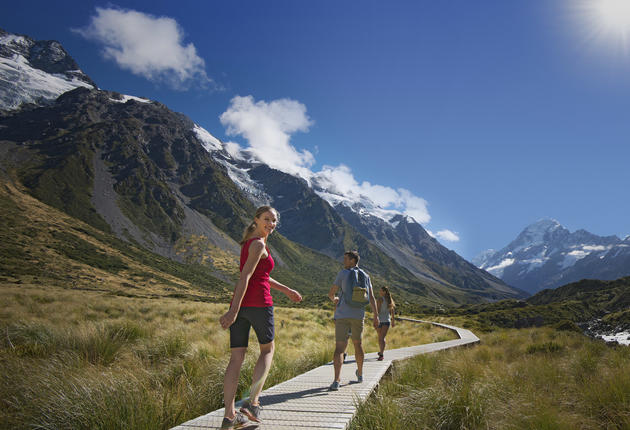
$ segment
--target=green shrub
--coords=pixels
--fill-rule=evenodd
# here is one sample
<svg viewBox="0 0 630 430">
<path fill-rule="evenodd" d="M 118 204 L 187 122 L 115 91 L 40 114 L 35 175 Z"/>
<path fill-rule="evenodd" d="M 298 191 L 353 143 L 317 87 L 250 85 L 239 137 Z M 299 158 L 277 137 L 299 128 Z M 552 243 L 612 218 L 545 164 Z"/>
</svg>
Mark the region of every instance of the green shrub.
<svg viewBox="0 0 630 430">
<path fill-rule="evenodd" d="M 557 353 L 562 351 L 563 347 L 559 344 L 553 341 L 541 343 L 535 343 L 528 346 L 526 350 L 527 354 L 546 353 Z"/>
<path fill-rule="evenodd" d="M 573 322 L 569 320 L 563 320 L 553 326 L 556 330 L 563 331 L 570 331 L 582 333 L 582 330 Z"/>
</svg>

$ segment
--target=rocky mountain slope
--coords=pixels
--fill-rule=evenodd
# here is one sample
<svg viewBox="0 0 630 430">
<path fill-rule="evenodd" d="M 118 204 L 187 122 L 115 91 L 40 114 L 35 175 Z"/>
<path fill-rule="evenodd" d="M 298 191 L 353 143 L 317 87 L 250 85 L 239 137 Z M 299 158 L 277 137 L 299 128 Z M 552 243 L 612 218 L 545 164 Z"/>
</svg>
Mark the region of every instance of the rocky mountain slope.
<svg viewBox="0 0 630 430">
<path fill-rule="evenodd" d="M 611 280 L 630 275 L 630 237 L 623 240 L 615 236 L 601 237 L 580 229 L 572 233 L 554 220 L 543 219 L 525 228 L 514 241 L 499 251 L 487 251 L 473 261 L 476 265 L 498 277 L 507 283 L 527 291 L 532 294 L 547 288 L 555 288 L 561 285 L 587 278 L 605 280 Z"/>
<path fill-rule="evenodd" d="M 27 36 L 10 34 L 0 28 L 0 110 L 15 109 L 24 104 L 42 104 L 52 102 L 61 94 L 78 87 L 97 88 L 93 81 L 80 70 L 78 65 L 75 61 L 64 49 L 58 41 L 35 41 Z"/>
<path fill-rule="evenodd" d="M 257 204 L 268 201 L 280 210 L 281 224 L 271 243 L 287 279 L 325 290 L 339 266 L 338 260 L 346 248 L 360 249 L 363 264 L 379 283 L 389 284 L 405 298 L 417 302 L 455 304 L 521 296 L 523 292 L 513 289 L 444 248 L 411 219 L 395 216 L 387 221 L 366 211 L 366 206 L 331 205 L 312 184 L 248 158 L 246 153 L 231 153 L 220 141 L 182 115 L 173 112 L 159 103 L 79 85 L 76 89 L 64 93 L 54 101 L 32 97 L 18 108 L 5 108 L 0 123 L 0 164 L 12 179 L 22 185 L 36 198 L 103 231 L 172 259 L 203 265 L 203 256 L 190 251 L 202 242 L 207 249 L 219 249 L 237 256 L 240 232 Z M 5 34 L 3 40 L 13 42 L 16 36 Z M 49 54 L 51 63 L 60 50 Z M 13 61 L 22 61 L 20 55 L 13 54 Z"/>
</svg>

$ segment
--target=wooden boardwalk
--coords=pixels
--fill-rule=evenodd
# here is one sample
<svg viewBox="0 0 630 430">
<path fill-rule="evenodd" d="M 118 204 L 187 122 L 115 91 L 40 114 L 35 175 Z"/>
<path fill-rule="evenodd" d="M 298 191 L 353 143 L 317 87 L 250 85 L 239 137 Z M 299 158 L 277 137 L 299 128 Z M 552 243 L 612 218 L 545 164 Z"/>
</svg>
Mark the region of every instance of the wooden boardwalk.
<svg viewBox="0 0 630 430">
<path fill-rule="evenodd" d="M 354 356 L 349 356 L 342 368 L 340 390 L 331 392 L 327 390 L 334 377 L 332 362 L 314 369 L 263 391 L 260 397 L 262 407 L 261 414 L 262 424 L 253 423 L 245 428 L 254 429 L 296 430 L 307 429 L 346 429 L 354 416 L 358 405 L 367 399 L 391 365 L 393 361 L 406 359 L 417 355 L 480 342 L 478 338 L 468 330 L 443 324 L 405 318 L 396 318 L 402 320 L 423 323 L 431 323 L 457 332 L 459 339 L 390 350 L 385 351 L 386 360 L 377 361 L 377 353 L 365 353 L 362 383 L 356 383 Z M 219 429 L 222 421 L 224 409 L 220 409 L 184 423 L 174 428 L 176 430 Z"/>
</svg>

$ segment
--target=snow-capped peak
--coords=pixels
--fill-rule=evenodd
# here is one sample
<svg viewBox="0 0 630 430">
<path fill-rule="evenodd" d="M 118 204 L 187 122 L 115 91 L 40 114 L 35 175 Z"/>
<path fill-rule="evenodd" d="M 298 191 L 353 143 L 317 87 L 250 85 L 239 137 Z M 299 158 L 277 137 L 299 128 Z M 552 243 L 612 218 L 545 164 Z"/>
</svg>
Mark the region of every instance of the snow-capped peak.
<svg viewBox="0 0 630 430">
<path fill-rule="evenodd" d="M 27 37 L 8 33 L 0 29 L 0 109 L 7 110 L 13 110 L 18 108 L 23 104 L 36 104 L 49 103 L 64 93 L 79 87 L 96 88 L 95 84 L 79 68 L 75 61 L 68 55 L 59 42 L 51 41 L 35 41 Z"/>
<path fill-rule="evenodd" d="M 524 231 L 520 235 L 530 243 L 530 245 L 534 245 L 542 243 L 544 241 L 545 235 L 558 229 L 562 229 L 563 227 L 559 222 L 553 219 L 548 218 L 546 219 L 542 219 L 526 227 Z"/>
<path fill-rule="evenodd" d="M 198 125 L 195 125 L 193 130 L 199 139 L 202 143 L 204 149 L 209 152 L 218 151 L 223 149 L 223 145 L 220 140 L 215 137 L 206 130 Z"/>
<path fill-rule="evenodd" d="M 509 245 L 497 252 L 486 252 L 473 259 L 474 264 L 500 278 L 510 285 L 525 289 L 533 293 L 543 288 L 555 287 L 568 280 L 575 280 L 596 266 L 594 261 L 606 261 L 628 252 L 629 244 L 614 236 L 601 237 L 582 229 L 572 233 L 554 219 L 543 219 L 526 227 Z"/>
<path fill-rule="evenodd" d="M 215 160 L 226 166 L 231 177 L 238 186 L 252 196 L 257 202 L 264 201 L 267 196 L 261 194 L 261 187 L 254 181 L 249 178 L 246 168 L 242 168 L 244 163 L 254 164 L 259 163 L 251 153 L 234 144 L 222 142 L 199 125 L 195 125 L 193 130 L 205 149 L 214 155 Z M 312 190 L 334 207 L 341 205 L 349 208 L 363 218 L 375 217 L 395 227 L 403 220 L 407 223 L 416 223 L 414 218 L 397 210 L 384 208 L 375 203 L 367 196 L 341 192 L 335 188 L 334 184 L 322 176 L 314 173 L 307 181 Z"/>
</svg>

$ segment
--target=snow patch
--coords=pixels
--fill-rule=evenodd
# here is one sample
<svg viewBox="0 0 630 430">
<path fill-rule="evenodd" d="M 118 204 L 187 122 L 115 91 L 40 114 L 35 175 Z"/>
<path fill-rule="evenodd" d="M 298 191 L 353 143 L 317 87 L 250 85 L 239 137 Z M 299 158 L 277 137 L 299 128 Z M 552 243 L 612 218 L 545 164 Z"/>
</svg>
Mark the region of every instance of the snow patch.
<svg viewBox="0 0 630 430">
<path fill-rule="evenodd" d="M 603 251 L 608 250 L 612 248 L 612 246 L 592 245 L 584 245 L 580 247 L 582 250 L 590 252 L 599 251 Z"/>
<path fill-rule="evenodd" d="M 0 44 L 8 45 L 11 44 L 19 45 L 24 46 L 29 46 L 29 43 L 25 37 L 16 35 L 14 34 L 7 34 L 3 36 L 0 36 Z"/>
<path fill-rule="evenodd" d="M 251 179 L 247 169 L 238 168 L 223 158 L 215 158 L 215 160 L 226 167 L 229 178 L 246 194 L 252 202 L 259 206 L 269 204 L 272 200 L 270 196 L 265 192 L 262 185 Z"/>
<path fill-rule="evenodd" d="M 565 269 L 572 266 L 579 260 L 586 257 L 589 253 L 584 251 L 580 249 L 581 250 L 575 250 L 567 253 L 561 263 L 561 269 Z"/>
<path fill-rule="evenodd" d="M 39 69 L 33 68 L 25 57 L 16 54 L 11 58 L 0 57 L 0 109 L 11 110 L 19 108 L 23 103 L 39 103 L 43 101 L 52 101 L 64 93 L 80 87 L 93 88 L 93 86 L 74 77 L 70 78 L 62 74 L 49 74 Z"/>
<path fill-rule="evenodd" d="M 503 260 L 498 264 L 489 268 L 485 269 L 487 271 L 498 277 L 501 277 L 505 268 L 510 266 L 515 263 L 515 259 L 513 258 L 506 258 Z"/>
<path fill-rule="evenodd" d="M 214 151 L 222 150 L 223 148 L 221 141 L 212 135 L 206 130 L 198 125 L 195 125 L 193 130 L 202 143 L 204 149 L 210 153 Z"/>
<path fill-rule="evenodd" d="M 525 273 L 528 273 L 535 269 L 540 267 L 544 265 L 548 260 L 548 258 L 534 258 L 523 262 L 528 265 Z"/>
<path fill-rule="evenodd" d="M 137 101 L 143 103 L 151 103 L 151 100 L 134 96 L 126 95 L 122 95 L 122 99 L 118 100 L 119 99 L 110 98 L 111 101 L 119 103 L 125 103 L 131 100 Z"/>
</svg>

